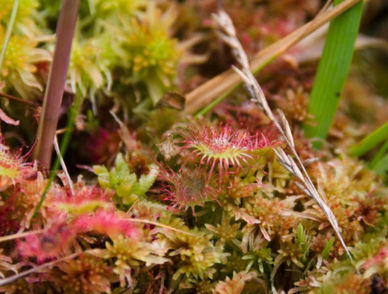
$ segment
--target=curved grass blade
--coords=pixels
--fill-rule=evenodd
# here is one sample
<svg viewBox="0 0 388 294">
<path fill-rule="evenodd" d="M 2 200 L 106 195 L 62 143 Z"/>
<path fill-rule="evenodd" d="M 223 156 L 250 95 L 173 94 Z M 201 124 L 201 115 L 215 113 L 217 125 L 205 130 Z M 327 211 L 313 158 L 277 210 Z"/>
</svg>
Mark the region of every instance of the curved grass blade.
<svg viewBox="0 0 388 294">
<path fill-rule="evenodd" d="M 374 131 L 363 139 L 358 143 L 350 148 L 349 151 L 350 155 L 355 156 L 361 156 L 385 140 L 388 140 L 388 122 L 386 122 L 386 123 Z"/>
<path fill-rule="evenodd" d="M 372 169 L 376 168 L 375 167 L 380 161 L 384 156 L 388 150 L 388 139 L 379 150 L 370 163 L 369 166 Z"/>
<path fill-rule="evenodd" d="M 388 154 L 387 154 L 379 160 L 375 165 L 373 169 L 376 173 L 385 179 L 387 179 L 386 178 L 388 174 Z"/>
</svg>

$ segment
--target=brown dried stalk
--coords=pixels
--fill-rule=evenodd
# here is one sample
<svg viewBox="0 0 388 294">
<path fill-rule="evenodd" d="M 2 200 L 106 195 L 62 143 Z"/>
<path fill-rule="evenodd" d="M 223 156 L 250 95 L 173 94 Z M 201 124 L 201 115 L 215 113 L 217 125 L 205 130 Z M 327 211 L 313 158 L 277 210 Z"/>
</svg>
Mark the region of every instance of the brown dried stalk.
<svg viewBox="0 0 388 294">
<path fill-rule="evenodd" d="M 41 168 L 48 169 L 50 165 L 53 146 L 59 116 L 59 112 L 64 91 L 72 44 L 78 12 L 80 0 L 64 0 L 62 6 L 58 22 L 56 36 L 56 43 L 53 61 L 51 65 L 47 87 L 45 93 L 44 101 L 37 134 L 37 145 L 34 154 L 35 159 L 39 161 Z"/>
<path fill-rule="evenodd" d="M 338 223 L 330 208 L 320 196 L 305 168 L 296 150 L 292 133 L 288 122 L 283 112 L 278 109 L 279 119 L 275 116 L 268 104 L 265 96 L 261 88 L 250 69 L 248 58 L 243 48 L 236 35 L 236 32 L 232 21 L 226 12 L 221 11 L 212 16 L 220 28 L 218 34 L 232 49 L 235 57 L 241 69 L 233 66 L 232 68 L 240 77 L 243 81 L 246 88 L 253 99 L 259 106 L 262 110 L 275 125 L 281 134 L 291 151 L 296 160 L 279 147 L 274 148 L 279 163 L 284 167 L 300 181 L 296 184 L 307 195 L 314 199 L 326 216 L 350 259 L 353 259 L 342 237 Z"/>
<path fill-rule="evenodd" d="M 257 53 L 250 63 L 250 69 L 255 72 L 281 55 L 286 51 L 326 23 L 347 10 L 362 0 L 346 0 L 327 11 L 324 10 L 316 16 L 313 20 L 276 42 Z M 189 93 L 185 95 L 186 98 L 185 113 L 192 114 L 203 108 L 219 97 L 232 90 L 241 83 L 241 77 L 232 70 L 229 70 L 213 78 Z"/>
<path fill-rule="evenodd" d="M 28 105 L 33 107 L 37 107 L 38 105 L 37 103 L 19 98 L 5 93 L 1 93 L 0 91 L 0 97 L 6 98 L 6 99 L 14 101 Z"/>
</svg>

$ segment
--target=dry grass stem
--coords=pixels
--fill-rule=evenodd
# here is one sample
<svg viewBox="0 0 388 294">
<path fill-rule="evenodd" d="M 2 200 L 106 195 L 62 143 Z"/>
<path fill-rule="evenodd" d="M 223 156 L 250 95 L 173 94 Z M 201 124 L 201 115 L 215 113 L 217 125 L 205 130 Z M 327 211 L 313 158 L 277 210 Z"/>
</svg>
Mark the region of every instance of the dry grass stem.
<svg viewBox="0 0 388 294">
<path fill-rule="evenodd" d="M 57 136 L 55 134 L 54 141 L 54 148 L 58 157 L 63 171 L 68 185 L 71 193 L 73 196 L 74 194 L 73 184 L 69 173 L 62 155 L 60 149 L 58 142 Z"/>
<path fill-rule="evenodd" d="M 268 116 L 278 129 L 293 155 L 292 157 L 279 147 L 274 148 L 278 162 L 299 180 L 298 186 L 310 197 L 315 200 L 326 216 L 350 259 L 353 259 L 342 237 L 338 223 L 333 213 L 320 196 L 305 168 L 296 150 L 292 133 L 288 122 L 284 114 L 281 110 L 277 110 L 278 116 L 275 116 L 268 104 L 265 96 L 260 86 L 251 71 L 249 64 L 248 58 L 239 40 L 238 40 L 234 26 L 228 14 L 223 11 L 219 11 L 219 13 L 213 16 L 220 29 L 218 34 L 232 49 L 235 57 L 241 69 L 233 66 L 233 70 L 240 76 L 245 86 L 253 100 L 257 103 L 264 113 Z"/>
<path fill-rule="evenodd" d="M 195 237 L 196 235 L 189 232 L 188 232 L 178 229 L 172 227 L 158 222 L 151 221 L 144 219 L 129 218 L 128 221 L 137 223 L 141 223 L 148 224 L 161 227 L 166 229 L 169 230 L 186 235 L 192 236 Z"/>
</svg>

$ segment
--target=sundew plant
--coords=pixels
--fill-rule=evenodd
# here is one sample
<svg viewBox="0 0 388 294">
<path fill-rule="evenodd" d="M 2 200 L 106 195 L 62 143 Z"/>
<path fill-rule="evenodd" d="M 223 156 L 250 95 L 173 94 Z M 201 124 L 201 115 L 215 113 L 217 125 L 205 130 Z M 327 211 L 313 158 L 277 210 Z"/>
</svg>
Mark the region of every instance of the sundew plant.
<svg viewBox="0 0 388 294">
<path fill-rule="evenodd" d="M 0 9 L 0 293 L 67 293 L 224 294 L 365 293 L 382 294 L 388 292 L 388 126 L 388 93 L 385 81 L 388 76 L 387 4 L 378 0 L 277 0 L 265 1 L 203 0 L 3 0 Z"/>
</svg>

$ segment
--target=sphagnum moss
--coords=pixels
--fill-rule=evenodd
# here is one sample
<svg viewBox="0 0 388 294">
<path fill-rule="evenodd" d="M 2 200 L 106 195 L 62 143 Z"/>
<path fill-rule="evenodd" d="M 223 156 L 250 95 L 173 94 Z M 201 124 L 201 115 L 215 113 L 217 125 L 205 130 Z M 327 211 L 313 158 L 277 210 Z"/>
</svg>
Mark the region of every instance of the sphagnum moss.
<svg viewBox="0 0 388 294">
<path fill-rule="evenodd" d="M 320 152 L 311 149 L 312 141 L 304 138 L 301 125 L 306 119 L 307 96 L 315 69 L 315 64 L 304 65 L 302 70 L 291 57 L 264 70 L 261 82 L 268 101 L 257 104 L 248 101 L 246 91 L 238 91 L 225 103 L 216 107 L 213 112 L 197 120 L 186 117 L 169 103 L 151 103 L 150 84 L 157 98 L 184 100 L 179 93 L 164 92 L 180 86 L 182 91 L 193 88 L 227 66 L 230 52 L 214 43 L 205 14 L 212 6 L 211 1 L 182 2 L 130 0 L 90 0 L 81 4 L 62 113 L 75 95 L 75 105 L 70 117 L 61 116 L 60 127 L 73 120 L 76 125 L 70 151 L 63 157 L 71 176 L 65 177 L 62 172 L 52 172 L 51 187 L 46 186 L 49 179 L 19 151 L 13 151 L 26 132 L 19 113 L 33 121 L 24 105 L 0 101 L 11 117 L 21 121 L 21 126 L 2 126 L 0 164 L 0 291 L 7 293 L 122 293 L 256 293 L 314 291 L 323 293 L 370 292 L 383 293 L 386 286 L 386 228 L 387 190 L 379 177 L 362 162 L 347 156 L 343 149 L 348 142 L 356 142 L 365 131 L 351 130 L 356 123 L 349 107 L 350 99 L 345 99 L 331 136 Z M 261 40 L 268 42 L 305 23 L 307 14 L 319 9 L 298 1 L 281 1 L 256 6 L 245 1 L 223 3 L 233 16 L 246 15 L 237 34 L 250 54 Z M 12 38 L 33 42 L 26 52 L 11 43 L 9 56 L 20 62 L 10 63 L 6 71 L 15 72 L 19 66 L 31 72 L 43 89 L 46 85 L 48 61 L 30 59 L 39 50 L 50 52 L 52 44 L 46 33 L 54 29 L 58 2 L 20 0 L 25 4 L 17 18 Z M 355 263 L 348 261 L 344 248 L 319 205 L 305 194 L 305 187 L 298 184 L 298 170 L 289 170 L 297 163 L 305 181 L 311 181 L 338 221 L 342 236 L 352 253 Z M 6 95 L 19 96 L 20 92 L 10 75 L 0 77 Z M 21 85 L 33 105 L 40 103 L 39 96 L 23 79 Z M 281 42 L 285 46 L 270 53 L 274 56 L 285 49 L 301 31 L 308 32 L 304 26 Z M 353 91 L 351 95 L 369 102 L 359 104 L 367 108 L 373 91 Z M 187 64 L 195 56 L 210 56 L 207 62 L 199 67 Z M 283 110 L 289 122 L 280 114 L 271 114 L 269 107 L 275 105 Z M 203 8 L 201 12 L 187 11 L 187 5 Z M 254 81 L 249 94 L 260 94 Z M 214 52 L 219 52 L 222 65 L 214 61 Z M 338 11 L 337 7 L 322 13 L 323 17 Z M 10 11 L 9 0 L 0 12 Z M 252 78 L 247 72 L 241 75 L 251 83 Z M 287 156 L 292 153 L 299 156 L 300 162 Z M 184 56 L 194 45 L 194 55 Z M 37 209 L 42 193 L 47 197 Z M 227 88 L 228 79 L 217 82 Z M 382 121 L 383 106 L 376 121 Z M 263 23 L 262 31 L 257 31 L 257 23 Z M 195 21 L 188 16 L 197 12 Z M 346 0 L 344 6 L 356 2 Z M 278 120 L 271 124 L 268 117 Z"/>
</svg>

